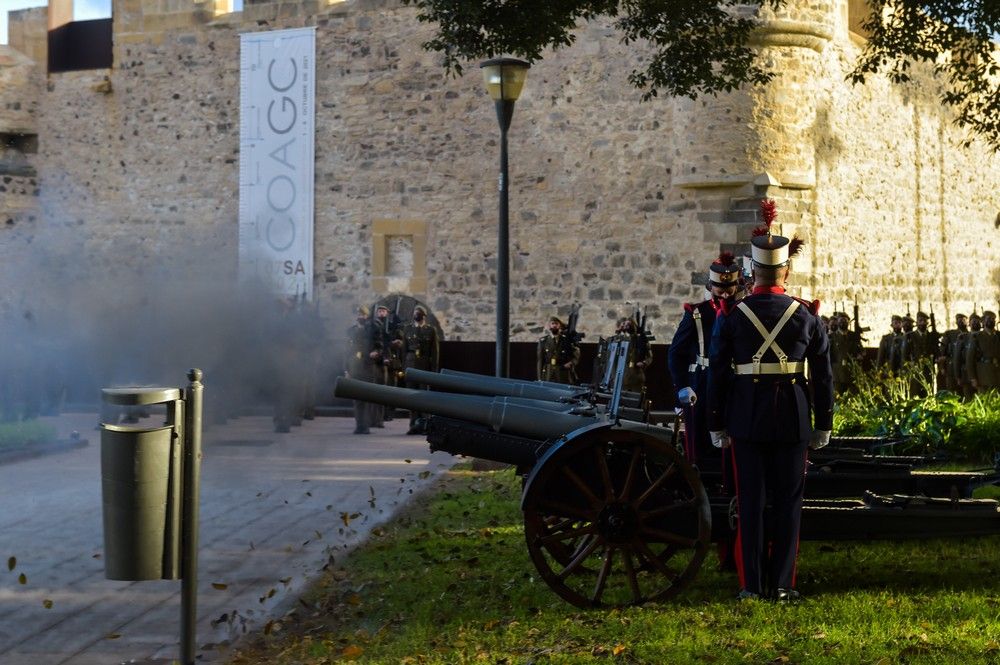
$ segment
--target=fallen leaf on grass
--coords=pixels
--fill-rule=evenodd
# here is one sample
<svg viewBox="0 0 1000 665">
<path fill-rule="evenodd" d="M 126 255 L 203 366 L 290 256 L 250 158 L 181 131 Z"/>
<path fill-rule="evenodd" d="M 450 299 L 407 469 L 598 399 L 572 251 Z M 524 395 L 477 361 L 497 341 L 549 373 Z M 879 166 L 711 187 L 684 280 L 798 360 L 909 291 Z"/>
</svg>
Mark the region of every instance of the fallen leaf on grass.
<svg viewBox="0 0 1000 665">
<path fill-rule="evenodd" d="M 51 609 L 53 606 L 53 601 L 49 599 L 44 599 L 42 603 L 43 607 L 46 609 Z"/>
<path fill-rule="evenodd" d="M 105 639 L 112 640 L 113 640 L 121 638 L 121 634 L 119 633 L 110 633 L 105 636 Z"/>
<path fill-rule="evenodd" d="M 412 460 L 410 459 L 404 459 L 405 463 L 412 463 Z"/>
<path fill-rule="evenodd" d="M 17 559 L 13 556 L 11 556 L 10 558 L 9 556 L 7 563 L 8 571 L 13 571 L 16 566 Z"/>
<path fill-rule="evenodd" d="M 431 472 L 426 470 L 419 473 L 418 476 L 420 479 L 424 479 L 428 478 L 431 474 Z"/>
<path fill-rule="evenodd" d="M 353 659 L 360 656 L 365 652 L 362 648 L 356 645 L 350 645 L 343 650 L 342 656 L 346 658 Z"/>
<path fill-rule="evenodd" d="M 26 585 L 27 583 L 27 578 L 25 574 L 21 573 L 18 578 L 18 582 L 22 585 Z"/>
<path fill-rule="evenodd" d="M 228 584 L 224 583 L 213 582 L 211 585 L 213 589 L 220 590 L 225 590 L 228 588 Z"/>
<path fill-rule="evenodd" d="M 626 651 L 626 646 L 622 644 L 617 644 L 612 650 L 612 654 L 615 656 L 619 656 Z"/>
<path fill-rule="evenodd" d="M 825 633 L 825 632 L 820 631 L 813 635 L 812 636 L 813 639 L 817 639 L 820 640 L 824 639 L 827 637 Z"/>
</svg>

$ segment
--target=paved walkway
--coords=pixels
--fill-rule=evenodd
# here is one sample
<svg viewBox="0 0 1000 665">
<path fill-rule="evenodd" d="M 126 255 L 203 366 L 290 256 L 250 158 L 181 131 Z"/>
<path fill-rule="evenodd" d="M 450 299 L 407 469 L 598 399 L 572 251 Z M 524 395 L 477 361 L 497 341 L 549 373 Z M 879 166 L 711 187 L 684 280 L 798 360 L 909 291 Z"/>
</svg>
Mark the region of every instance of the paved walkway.
<svg viewBox="0 0 1000 665">
<path fill-rule="evenodd" d="M 270 616 L 283 613 L 332 556 L 340 562 L 346 549 L 360 541 L 438 473 L 454 464 L 455 458 L 442 453 L 430 454 L 424 437 L 405 436 L 406 422 L 398 418 L 371 436 L 353 436 L 353 418 L 316 418 L 285 434 L 275 434 L 267 417 L 243 417 L 205 430 L 201 496 L 198 644 L 204 660 L 213 659 L 213 645 L 262 625 Z M 93 665 L 179 657 L 180 581 L 118 582 L 104 579 L 99 440 L 96 414 L 67 414 L 51 420 L 63 438 L 75 429 L 91 442 L 86 448 L 0 466 L 0 662 L 4 665 Z M 8 572 L 7 557 L 16 557 L 16 568 Z M 345 526 L 343 515 L 358 515 Z"/>
</svg>

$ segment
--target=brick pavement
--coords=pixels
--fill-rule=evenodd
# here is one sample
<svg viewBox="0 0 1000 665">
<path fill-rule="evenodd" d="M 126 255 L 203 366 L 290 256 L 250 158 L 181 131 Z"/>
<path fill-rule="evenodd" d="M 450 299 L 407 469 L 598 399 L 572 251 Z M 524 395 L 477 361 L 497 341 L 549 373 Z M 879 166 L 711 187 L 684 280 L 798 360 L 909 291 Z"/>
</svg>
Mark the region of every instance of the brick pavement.
<svg viewBox="0 0 1000 665">
<path fill-rule="evenodd" d="M 396 419 L 369 437 L 352 435 L 353 418 L 316 418 L 285 434 L 274 434 L 269 417 L 244 417 L 205 429 L 202 473 L 198 611 L 200 659 L 211 660 L 215 652 L 211 645 L 231 640 L 284 612 L 333 555 L 338 561 L 376 525 L 388 519 L 409 497 L 456 461 L 443 453 L 430 454 L 424 437 L 405 436 L 406 420 Z M 96 414 L 67 414 L 51 420 L 63 438 L 76 429 L 91 443 L 84 448 L 0 466 L 0 663 L 7 665 L 94 665 L 179 657 L 180 581 L 121 582 L 103 578 L 99 436 Z M 346 528 L 340 513 L 359 514 Z M 8 572 L 6 562 L 13 555 L 17 560 L 15 569 Z M 17 581 L 23 572 L 27 584 Z"/>
</svg>

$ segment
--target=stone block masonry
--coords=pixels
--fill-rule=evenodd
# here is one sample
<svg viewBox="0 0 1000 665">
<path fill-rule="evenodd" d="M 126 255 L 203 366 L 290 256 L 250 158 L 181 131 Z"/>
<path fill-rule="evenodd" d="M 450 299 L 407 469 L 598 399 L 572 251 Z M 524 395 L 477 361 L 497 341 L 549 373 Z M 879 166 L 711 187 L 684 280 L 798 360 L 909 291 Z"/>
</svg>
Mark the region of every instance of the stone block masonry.
<svg viewBox="0 0 1000 665">
<path fill-rule="evenodd" d="M 862 323 L 878 329 L 907 302 L 935 305 L 940 321 L 975 302 L 996 304 L 997 277 L 985 284 L 967 268 L 995 263 L 1000 189 L 999 159 L 980 143 L 961 149 L 961 135 L 934 96 L 922 94 L 931 76 L 900 87 L 879 78 L 857 88 L 844 81 L 859 47 L 849 30 L 846 0 L 791 1 L 782 15 L 769 16 L 761 56 L 780 73 L 771 87 L 696 100 L 660 98 L 644 103 L 627 82 L 628 73 L 643 64 L 642 47 L 622 45 L 609 22 L 580 26 L 575 44 L 533 65 L 510 130 L 512 339 L 534 339 L 550 313 L 566 314 L 573 301 L 582 302 L 581 325 L 593 337 L 606 332 L 636 303 L 647 305 L 654 334 L 667 340 L 680 318 L 682 302 L 701 298 L 699 276 L 722 247 L 740 247 L 755 222 L 754 204 L 763 195 L 778 199 L 781 228 L 807 238 L 806 255 L 795 264 L 795 284 L 810 298 L 861 302 Z M 317 28 L 315 294 L 325 315 L 404 284 L 432 308 L 450 339 L 491 340 L 494 324 L 499 129 L 475 62 L 458 78 L 446 78 L 438 57 L 420 48 L 433 32 L 408 8 L 376 0 L 245 2 L 243 12 L 219 14 L 219 2 L 114 0 L 115 60 L 112 70 L 44 76 L 44 65 L 12 89 L 0 88 L 0 115 L 19 94 L 32 107 L 39 148 L 31 160 L 37 174 L 19 187 L 41 190 L 46 223 L 78 219 L 92 263 L 126 274 L 147 260 L 183 261 L 190 242 L 217 257 L 213 270 L 226 279 L 235 273 L 239 145 L 239 33 L 313 25 Z M 401 250 L 386 239 L 394 223 L 422 230 Z M 142 249 L 112 261 L 99 255 L 115 245 Z M 5 196 L 0 212 L 8 216 L 13 206 Z M 16 242 L 6 229 L 0 243 Z"/>
</svg>

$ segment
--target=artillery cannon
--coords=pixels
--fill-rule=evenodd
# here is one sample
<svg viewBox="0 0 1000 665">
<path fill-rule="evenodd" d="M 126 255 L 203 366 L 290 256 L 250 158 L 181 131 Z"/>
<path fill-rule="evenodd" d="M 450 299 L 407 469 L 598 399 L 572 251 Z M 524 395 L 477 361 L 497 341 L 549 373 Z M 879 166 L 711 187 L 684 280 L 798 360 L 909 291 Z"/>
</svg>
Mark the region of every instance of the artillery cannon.
<svg viewBox="0 0 1000 665">
<path fill-rule="evenodd" d="M 713 481 L 708 492 L 699 469 L 687 462 L 677 445 L 677 429 L 622 418 L 619 389 L 613 388 L 608 403 L 577 397 L 552 401 L 509 396 L 454 394 L 382 386 L 341 378 L 335 386 L 335 395 L 429 413 L 428 434 L 431 449 L 514 464 L 524 481 L 521 503 L 528 554 L 543 580 L 562 598 L 579 607 L 621 606 L 669 599 L 682 591 L 695 577 L 713 542 L 733 539 L 737 517 L 733 498 L 721 492 Z M 807 499 L 803 511 L 802 539 L 871 540 L 1000 534 L 1000 511 L 995 501 L 969 499 L 883 496 L 869 492 L 856 499 Z M 503 385 L 489 377 L 472 377 L 485 393 Z M 464 383 L 449 385 L 468 389 L 469 376 Z"/>
</svg>

